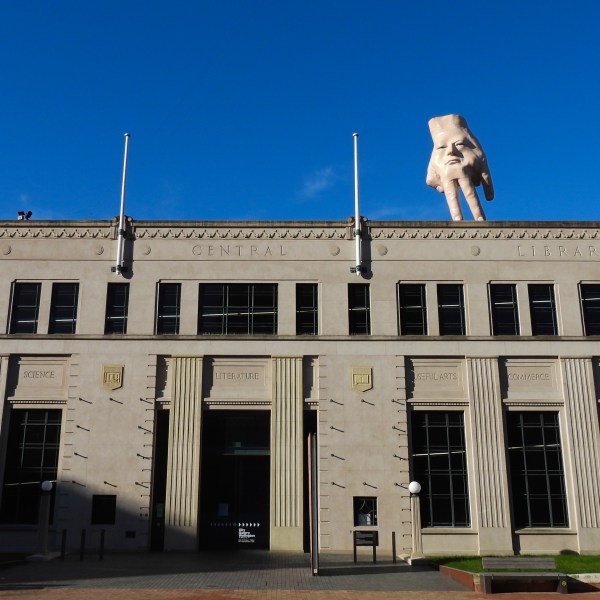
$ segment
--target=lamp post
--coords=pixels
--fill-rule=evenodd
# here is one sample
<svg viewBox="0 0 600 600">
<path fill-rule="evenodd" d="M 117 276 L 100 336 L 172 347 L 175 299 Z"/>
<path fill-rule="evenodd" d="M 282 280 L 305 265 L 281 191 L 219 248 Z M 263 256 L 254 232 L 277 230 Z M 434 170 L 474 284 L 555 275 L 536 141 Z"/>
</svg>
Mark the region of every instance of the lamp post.
<svg viewBox="0 0 600 600">
<path fill-rule="evenodd" d="M 48 557 L 48 536 L 51 496 L 53 485 L 51 481 L 43 481 L 41 484 L 41 491 L 39 511 L 38 529 L 39 537 L 39 552 L 42 557 Z"/>
<path fill-rule="evenodd" d="M 409 483 L 408 489 L 410 494 L 411 517 L 412 529 L 412 550 L 410 558 L 410 562 L 424 558 L 422 543 L 421 518 L 420 511 L 420 499 L 419 494 L 421 490 L 421 485 L 416 480 Z"/>
</svg>

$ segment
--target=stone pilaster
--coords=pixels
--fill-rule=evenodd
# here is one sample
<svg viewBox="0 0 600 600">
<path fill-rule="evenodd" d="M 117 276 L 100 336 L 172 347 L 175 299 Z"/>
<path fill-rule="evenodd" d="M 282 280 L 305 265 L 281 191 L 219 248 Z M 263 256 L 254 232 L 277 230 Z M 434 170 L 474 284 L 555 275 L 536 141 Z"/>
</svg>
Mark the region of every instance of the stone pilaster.
<svg viewBox="0 0 600 600">
<path fill-rule="evenodd" d="M 270 492 L 271 532 L 270 550 L 302 551 L 303 545 L 303 444 L 302 357 L 273 357 L 273 388 L 271 418 L 271 488 Z"/>
<path fill-rule="evenodd" d="M 6 456 L 6 447 L 8 436 L 8 427 L 10 415 L 10 407 L 8 402 L 5 402 L 6 394 L 6 384 L 9 365 L 9 355 L 0 355 L 0 456 Z M 3 481 L 4 477 L 4 459 L 0 463 L 0 481 Z M 2 492 L 0 488 L 0 501 Z"/>
<path fill-rule="evenodd" d="M 473 526 L 479 530 L 479 554 L 513 554 L 513 549 L 506 465 L 502 407 L 498 371 L 498 361 L 494 358 L 471 358 L 467 360 L 469 380 L 474 464 L 470 470 L 471 476 L 475 478 L 475 485 L 471 487 L 478 496 L 471 500 Z"/>
<path fill-rule="evenodd" d="M 165 516 L 165 550 L 195 550 L 197 546 L 197 531 L 201 442 L 202 386 L 202 357 L 194 356 L 174 356 L 170 362 L 171 401 L 169 431 L 167 481 Z"/>
<path fill-rule="evenodd" d="M 572 472 L 572 484 L 574 488 L 574 501 L 570 509 L 571 528 L 575 528 L 577 522 L 579 552 L 588 553 L 597 550 L 600 533 L 600 479 L 598 468 L 600 461 L 600 449 L 598 413 L 594 392 L 591 358 L 566 358 L 561 360 L 564 386 L 566 425 L 570 442 L 570 460 Z"/>
</svg>

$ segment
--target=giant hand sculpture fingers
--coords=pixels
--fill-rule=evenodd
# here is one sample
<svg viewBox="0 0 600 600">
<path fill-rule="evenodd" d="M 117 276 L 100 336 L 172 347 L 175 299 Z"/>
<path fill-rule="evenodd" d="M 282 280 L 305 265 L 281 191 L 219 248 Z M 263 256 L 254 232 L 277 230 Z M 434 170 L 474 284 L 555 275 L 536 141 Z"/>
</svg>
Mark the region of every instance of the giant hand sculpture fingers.
<svg viewBox="0 0 600 600">
<path fill-rule="evenodd" d="M 460 200 L 458 190 L 458 180 L 447 180 L 442 180 L 441 189 L 439 190 L 445 194 L 446 200 L 453 220 L 462 220 L 463 216 L 460 204 Z"/>
<path fill-rule="evenodd" d="M 458 183 L 466 199 L 475 220 L 485 220 L 485 215 L 481 206 L 477 192 L 477 191 L 471 179 L 467 178 L 458 178 Z"/>
<path fill-rule="evenodd" d="M 494 197 L 494 189 L 492 180 L 491 175 L 487 166 L 487 160 L 485 166 L 485 167 L 482 171 L 481 176 L 482 184 L 486 200 L 491 201 Z"/>
<path fill-rule="evenodd" d="M 483 184 L 485 197 L 489 200 L 493 199 L 494 193 L 493 186 L 486 157 L 477 139 L 469 129 L 465 119 L 459 115 L 447 115 L 429 120 L 429 126 L 434 145 L 427 171 L 426 184 L 445 194 L 453 220 L 462 220 L 462 213 L 460 209 L 458 190 L 459 184 L 476 220 L 485 220 L 476 190 L 477 185 Z"/>
</svg>

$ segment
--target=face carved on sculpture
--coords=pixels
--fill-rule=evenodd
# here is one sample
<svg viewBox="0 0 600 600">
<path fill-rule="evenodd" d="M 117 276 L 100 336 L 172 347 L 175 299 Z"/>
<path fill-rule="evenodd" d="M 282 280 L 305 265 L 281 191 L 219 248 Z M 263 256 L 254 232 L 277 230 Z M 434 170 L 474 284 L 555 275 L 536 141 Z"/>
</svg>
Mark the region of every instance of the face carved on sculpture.
<svg viewBox="0 0 600 600">
<path fill-rule="evenodd" d="M 460 131 L 442 132 L 436 136 L 433 157 L 434 163 L 440 173 L 443 173 L 450 179 L 468 175 L 477 164 L 480 158 L 477 147 L 470 138 Z"/>
</svg>

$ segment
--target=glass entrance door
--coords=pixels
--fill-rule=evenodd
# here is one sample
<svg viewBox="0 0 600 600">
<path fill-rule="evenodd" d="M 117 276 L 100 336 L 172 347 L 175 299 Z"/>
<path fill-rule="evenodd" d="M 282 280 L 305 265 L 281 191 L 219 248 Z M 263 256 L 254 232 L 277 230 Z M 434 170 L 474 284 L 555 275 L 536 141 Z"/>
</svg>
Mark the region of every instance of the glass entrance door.
<svg viewBox="0 0 600 600">
<path fill-rule="evenodd" d="M 203 416 L 203 429 L 200 508 L 200 545 L 205 548 L 224 547 L 255 548 L 269 548 L 270 455 L 270 413 L 266 411 L 206 411 Z"/>
</svg>

